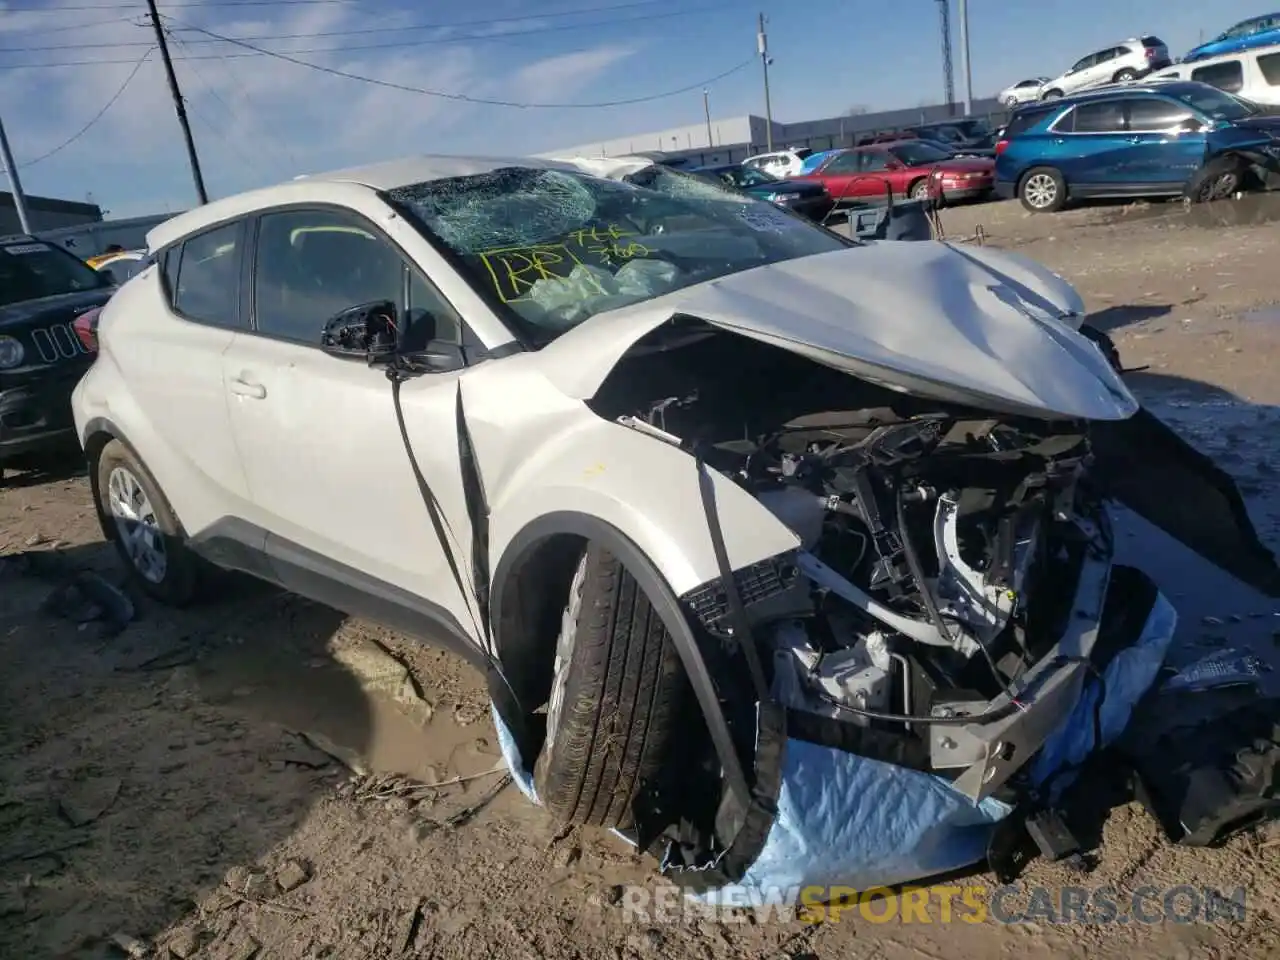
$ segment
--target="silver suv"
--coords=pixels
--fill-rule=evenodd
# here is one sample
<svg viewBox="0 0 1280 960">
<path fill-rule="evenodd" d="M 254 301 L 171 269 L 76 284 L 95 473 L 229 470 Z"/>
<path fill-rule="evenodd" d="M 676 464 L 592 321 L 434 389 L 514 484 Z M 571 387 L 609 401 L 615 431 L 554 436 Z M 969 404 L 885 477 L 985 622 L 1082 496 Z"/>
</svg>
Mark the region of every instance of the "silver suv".
<svg viewBox="0 0 1280 960">
<path fill-rule="evenodd" d="M 1159 37 L 1149 35 L 1138 38 L 1131 38 L 1083 57 L 1062 75 L 1045 83 L 1040 96 L 1041 100 L 1056 99 L 1095 85 L 1136 80 L 1155 70 L 1162 69 L 1171 63 L 1167 46 Z"/>
</svg>

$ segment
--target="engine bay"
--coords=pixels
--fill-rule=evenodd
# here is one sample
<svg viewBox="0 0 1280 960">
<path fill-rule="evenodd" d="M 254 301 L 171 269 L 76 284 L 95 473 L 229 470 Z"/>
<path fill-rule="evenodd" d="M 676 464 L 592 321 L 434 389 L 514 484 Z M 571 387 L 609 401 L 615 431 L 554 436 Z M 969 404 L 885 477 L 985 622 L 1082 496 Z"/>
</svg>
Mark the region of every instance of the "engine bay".
<svg viewBox="0 0 1280 960">
<path fill-rule="evenodd" d="M 671 435 L 709 467 L 731 478 L 796 533 L 802 545 L 767 588 L 740 589 L 774 698 L 788 708 L 929 743 L 935 772 L 959 771 L 982 759 L 984 749 L 961 750 L 958 737 L 935 734 L 957 718 L 990 723 L 1016 712 L 1022 686 L 1048 658 L 1074 617 L 1083 570 L 1090 558 L 1110 562 L 1107 514 L 1088 481 L 1089 445 L 1086 424 L 1022 419 L 915 398 L 835 371 L 784 350 L 689 322 L 668 325 L 635 346 L 590 403 L 599 415 Z M 708 633 L 728 642 L 734 632 L 724 619 L 699 606 L 698 616 Z"/>
</svg>

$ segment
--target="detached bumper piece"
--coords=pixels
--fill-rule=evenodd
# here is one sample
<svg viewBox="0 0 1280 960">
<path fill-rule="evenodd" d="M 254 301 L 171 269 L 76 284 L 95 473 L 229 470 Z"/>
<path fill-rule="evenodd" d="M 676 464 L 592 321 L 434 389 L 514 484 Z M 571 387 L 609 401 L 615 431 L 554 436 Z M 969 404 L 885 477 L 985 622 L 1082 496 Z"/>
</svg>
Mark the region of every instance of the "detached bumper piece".
<svg viewBox="0 0 1280 960">
<path fill-rule="evenodd" d="M 1244 703 L 1224 713 L 1175 726 L 1154 737 L 1130 738 L 1135 742 L 1122 746 L 1135 769 L 1137 798 L 1161 824 L 1170 841 L 1197 847 L 1215 846 L 1258 822 L 1280 818 L 1280 698 L 1267 698 Z M 1161 697 L 1171 701 L 1164 709 L 1182 717 L 1194 712 L 1193 704 L 1176 701 L 1205 695 L 1192 693 L 1181 697 Z"/>
<path fill-rule="evenodd" d="M 927 745 L 913 751 L 903 739 L 770 702 L 756 705 L 754 783 L 746 805 L 729 789 L 721 796 L 714 839 L 691 829 L 668 830 L 660 837 L 623 837 L 661 857 L 661 869 L 692 897 L 709 903 L 796 902 L 805 887 L 845 885 L 863 889 L 918 880 L 966 867 L 986 858 L 1001 823 L 1017 822 L 1016 842 L 1042 834 L 1049 845 L 1044 854 L 1055 858 L 1071 853 L 1070 836 L 1061 837 L 1054 818 L 1022 809 L 1006 797 L 990 796 L 976 803 L 949 780 L 931 772 Z M 1086 758 L 1124 732 L 1134 707 L 1157 677 L 1176 628 L 1176 612 L 1149 580 L 1133 569 L 1117 567 L 1114 573 L 1099 638 L 1091 658 L 1092 672 L 1077 703 L 1025 769 L 1026 785 L 1039 792 L 1049 809 Z M 521 756 L 512 732 L 495 706 L 493 714 L 503 755 L 521 792 L 537 804 L 530 762 Z M 715 623 L 718 604 L 708 597 L 703 619 Z"/>
</svg>

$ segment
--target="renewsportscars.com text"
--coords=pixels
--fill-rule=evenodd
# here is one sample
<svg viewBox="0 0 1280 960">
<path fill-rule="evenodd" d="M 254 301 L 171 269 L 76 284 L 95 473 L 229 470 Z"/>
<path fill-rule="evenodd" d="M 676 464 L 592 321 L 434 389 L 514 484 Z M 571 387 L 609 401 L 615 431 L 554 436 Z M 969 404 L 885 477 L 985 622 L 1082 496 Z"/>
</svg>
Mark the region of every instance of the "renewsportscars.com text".
<svg viewBox="0 0 1280 960">
<path fill-rule="evenodd" d="M 813 886 L 780 888 L 753 895 L 731 890 L 710 896 L 705 903 L 688 899 L 677 887 L 624 887 L 621 905 L 626 920 L 651 924 L 712 917 L 722 922 L 853 922 L 921 924 L 990 923 L 1083 924 L 1087 925 L 1240 922 L 1247 916 L 1247 893 L 1243 887 L 1225 890 L 1193 885 L 1142 886 L 1126 891 L 1113 886 L 992 886 L 972 885 L 860 889 L 844 886 Z"/>
</svg>

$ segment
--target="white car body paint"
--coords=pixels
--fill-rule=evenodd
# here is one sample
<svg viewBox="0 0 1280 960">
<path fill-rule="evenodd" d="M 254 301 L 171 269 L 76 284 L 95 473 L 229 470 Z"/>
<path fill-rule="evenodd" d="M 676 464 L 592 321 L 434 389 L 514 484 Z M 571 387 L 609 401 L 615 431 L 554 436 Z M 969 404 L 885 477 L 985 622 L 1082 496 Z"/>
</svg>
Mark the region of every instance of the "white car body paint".
<svg viewBox="0 0 1280 960">
<path fill-rule="evenodd" d="M 1138 406 L 1093 345 L 1074 331 L 1084 307 L 1066 281 L 1027 259 L 991 250 L 928 242 L 883 242 L 757 268 L 593 317 L 542 348 L 408 381 L 401 392 L 408 437 L 450 524 L 456 557 L 469 577 L 471 537 L 461 484 L 454 406 L 459 388 L 489 505 L 491 571 L 526 524 L 565 510 L 587 514 L 615 527 L 642 550 L 678 595 L 719 575 L 701 505 L 695 459 L 676 446 L 593 414 L 585 402 L 637 339 L 681 313 L 917 395 L 1046 417 L 1127 418 Z M 72 406 L 82 444 L 95 418 L 106 418 L 127 437 L 166 494 L 189 537 L 230 516 L 445 607 L 478 643 L 466 600 L 449 575 L 401 443 L 387 379 L 381 370 L 306 346 L 186 321 L 169 311 L 154 267 L 121 288 L 101 314 L 99 359 L 75 389 Z M 644 164 L 632 159 L 591 162 L 427 157 L 295 181 L 205 205 L 157 226 L 147 236 L 151 253 L 210 226 L 285 203 L 324 203 L 353 210 L 375 222 L 438 287 L 487 348 L 515 339 L 503 321 L 440 253 L 377 192 L 402 184 L 517 165 L 583 169 L 618 177 Z M 797 547 L 800 538 L 736 483 L 710 471 L 730 563 L 735 569 Z M 251 397 L 230 388 L 237 378 L 260 382 L 264 396 Z M 786 218 L 778 229 L 813 229 Z"/>
</svg>

